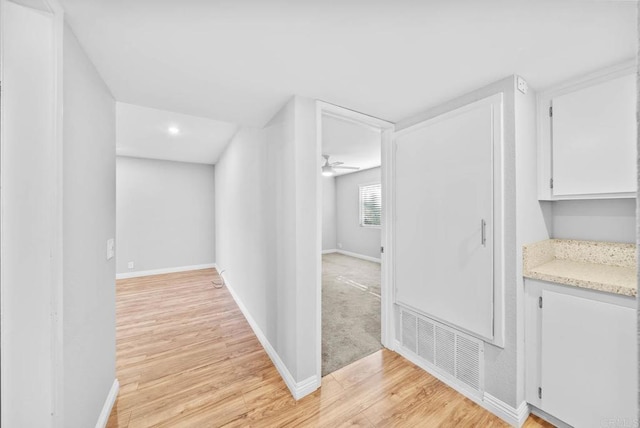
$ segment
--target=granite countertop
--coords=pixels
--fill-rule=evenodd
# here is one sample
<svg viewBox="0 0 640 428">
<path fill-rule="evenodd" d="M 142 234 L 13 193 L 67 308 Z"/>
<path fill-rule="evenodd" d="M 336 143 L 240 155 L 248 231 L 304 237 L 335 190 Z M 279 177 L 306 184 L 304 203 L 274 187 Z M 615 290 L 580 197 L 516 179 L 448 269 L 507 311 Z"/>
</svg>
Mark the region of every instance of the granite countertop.
<svg viewBox="0 0 640 428">
<path fill-rule="evenodd" d="M 637 292 L 636 244 L 611 243 L 607 242 L 550 239 L 528 245 L 523 246 L 524 277 L 530 278 L 628 296 L 636 296 Z"/>
</svg>

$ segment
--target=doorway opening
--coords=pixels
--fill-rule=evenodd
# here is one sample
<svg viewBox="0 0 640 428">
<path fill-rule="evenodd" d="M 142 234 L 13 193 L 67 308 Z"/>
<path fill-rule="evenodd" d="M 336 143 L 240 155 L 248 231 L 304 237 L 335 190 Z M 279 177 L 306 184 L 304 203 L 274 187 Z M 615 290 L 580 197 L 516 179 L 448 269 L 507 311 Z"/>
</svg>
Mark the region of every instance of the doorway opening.
<svg viewBox="0 0 640 428">
<path fill-rule="evenodd" d="M 391 301 L 387 295 L 385 275 L 388 270 L 388 259 L 383 251 L 387 234 L 385 228 L 387 211 L 385 178 L 388 172 L 385 168 L 386 152 L 393 124 L 350 110 L 318 102 L 318 128 L 321 166 L 319 170 L 320 177 L 322 248 L 320 256 L 322 269 L 319 285 L 321 355 L 319 373 L 322 377 L 380 350 L 386 343 L 385 337 L 389 320 L 384 305 Z"/>
</svg>

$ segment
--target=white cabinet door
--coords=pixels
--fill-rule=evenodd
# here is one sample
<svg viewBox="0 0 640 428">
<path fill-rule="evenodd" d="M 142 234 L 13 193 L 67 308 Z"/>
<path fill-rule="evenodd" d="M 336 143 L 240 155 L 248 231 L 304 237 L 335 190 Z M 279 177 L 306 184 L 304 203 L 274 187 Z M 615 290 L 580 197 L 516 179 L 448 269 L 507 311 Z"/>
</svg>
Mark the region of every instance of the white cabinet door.
<svg viewBox="0 0 640 428">
<path fill-rule="evenodd" d="M 395 268 L 396 302 L 481 337 L 493 339 L 494 266 L 493 261 L 494 237 L 493 213 L 494 147 L 500 147 L 502 135 L 501 115 L 502 97 L 497 95 L 403 130 L 396 135 L 395 174 Z"/>
<path fill-rule="evenodd" d="M 564 294 L 543 290 L 541 346 L 541 382 L 542 390 L 541 409 L 575 427 L 631 426 L 637 418 L 637 383 L 636 314 L 634 309 Z"/>
<path fill-rule="evenodd" d="M 619 77 L 556 97 L 551 100 L 553 111 L 551 122 L 552 147 L 553 196 L 563 196 L 612 194 L 636 191 L 636 91 L 635 74 Z"/>
</svg>

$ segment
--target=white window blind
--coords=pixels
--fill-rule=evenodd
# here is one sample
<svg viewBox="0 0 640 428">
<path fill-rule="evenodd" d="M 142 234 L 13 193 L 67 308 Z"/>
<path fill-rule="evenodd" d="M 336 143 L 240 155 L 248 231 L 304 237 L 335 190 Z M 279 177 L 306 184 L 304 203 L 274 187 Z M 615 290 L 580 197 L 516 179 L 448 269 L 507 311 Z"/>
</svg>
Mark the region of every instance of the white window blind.
<svg viewBox="0 0 640 428">
<path fill-rule="evenodd" d="M 377 227 L 381 225 L 381 183 L 366 185 L 359 187 L 360 215 L 360 226 L 365 227 Z"/>
</svg>

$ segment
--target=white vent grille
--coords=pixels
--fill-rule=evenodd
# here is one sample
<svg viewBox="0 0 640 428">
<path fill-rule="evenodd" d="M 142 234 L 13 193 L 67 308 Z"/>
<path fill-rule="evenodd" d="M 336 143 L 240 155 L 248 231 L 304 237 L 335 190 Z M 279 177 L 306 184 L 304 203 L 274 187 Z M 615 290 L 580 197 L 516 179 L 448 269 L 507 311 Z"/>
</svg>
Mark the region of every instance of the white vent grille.
<svg viewBox="0 0 640 428">
<path fill-rule="evenodd" d="M 415 315 L 405 311 L 402 311 L 402 342 L 404 347 L 411 351 L 415 353 L 416 351 L 416 326 L 417 318 Z"/>
<path fill-rule="evenodd" d="M 460 335 L 456 339 L 456 377 L 463 382 L 476 389 L 480 389 L 480 344 L 476 341 L 470 340 Z"/>
<path fill-rule="evenodd" d="M 436 326 L 436 340 L 435 344 L 436 352 L 436 359 L 435 364 L 446 372 L 452 375 L 455 375 L 455 334 L 451 331 L 444 329 L 440 326 Z"/>
<path fill-rule="evenodd" d="M 401 314 L 402 347 L 418 356 L 428 368 L 432 368 L 445 377 L 461 383 L 475 391 L 482 392 L 484 388 L 483 381 L 483 367 L 484 343 L 478 339 L 474 338 L 429 318 L 415 314 L 403 308 Z"/>
<path fill-rule="evenodd" d="M 434 324 L 419 317 L 418 322 L 418 355 L 431 363 L 435 362 L 434 334 L 435 326 Z"/>
</svg>

